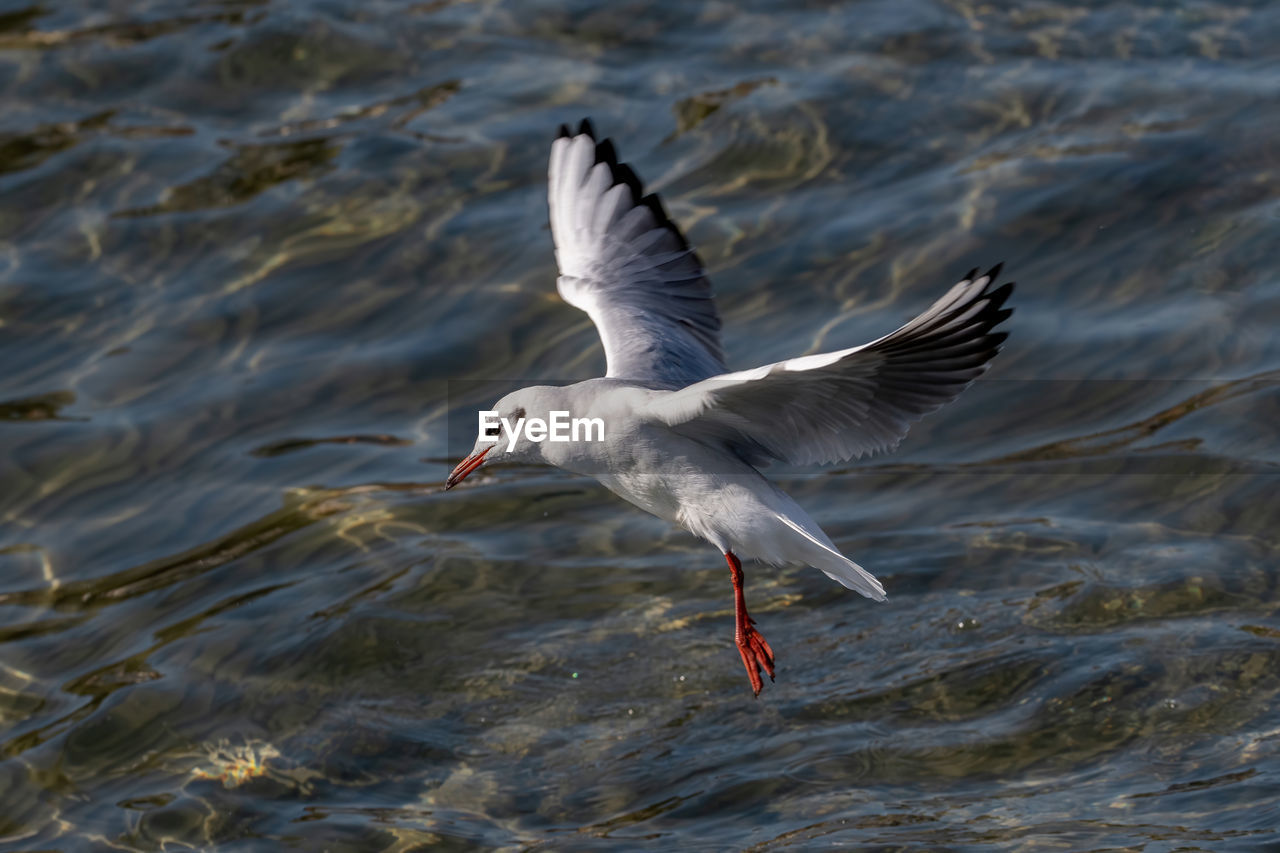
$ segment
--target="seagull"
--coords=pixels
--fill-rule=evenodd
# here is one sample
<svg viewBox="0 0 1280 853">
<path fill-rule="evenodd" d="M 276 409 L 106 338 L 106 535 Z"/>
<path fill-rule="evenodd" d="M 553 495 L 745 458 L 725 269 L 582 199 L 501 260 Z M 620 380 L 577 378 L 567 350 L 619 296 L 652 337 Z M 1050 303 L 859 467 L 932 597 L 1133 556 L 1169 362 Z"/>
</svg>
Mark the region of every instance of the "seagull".
<svg viewBox="0 0 1280 853">
<path fill-rule="evenodd" d="M 607 363 L 605 376 L 565 386 L 529 386 L 504 396 L 482 422 L 473 450 L 446 478 L 446 491 L 482 467 L 501 462 L 547 464 L 594 479 L 625 500 L 698 536 L 720 549 L 729 567 L 734 597 L 735 643 L 756 697 L 763 687 L 762 671 L 774 680 L 775 654 L 747 612 L 741 559 L 750 558 L 774 565 L 803 564 L 817 568 L 842 585 L 878 602 L 887 599 L 884 587 L 873 575 L 841 553 L 816 522 L 758 469 L 776 461 L 797 465 L 836 463 L 896 448 L 913 422 L 954 399 L 986 369 L 1007 335 L 992 330 L 1013 312 L 1003 307 L 1014 283 L 996 286 L 1000 265 L 981 275 L 974 269 L 916 318 L 872 343 L 729 372 L 720 343 L 721 323 L 703 265 L 655 194 L 646 194 L 635 172 L 620 161 L 610 140 L 599 140 L 588 119 L 574 132 L 562 125 L 552 145 L 549 166 L 549 215 L 559 273 L 556 286 L 563 300 L 587 313 L 599 333 Z M 604 426 L 554 441 L 532 426 L 560 412 Z"/>
</svg>

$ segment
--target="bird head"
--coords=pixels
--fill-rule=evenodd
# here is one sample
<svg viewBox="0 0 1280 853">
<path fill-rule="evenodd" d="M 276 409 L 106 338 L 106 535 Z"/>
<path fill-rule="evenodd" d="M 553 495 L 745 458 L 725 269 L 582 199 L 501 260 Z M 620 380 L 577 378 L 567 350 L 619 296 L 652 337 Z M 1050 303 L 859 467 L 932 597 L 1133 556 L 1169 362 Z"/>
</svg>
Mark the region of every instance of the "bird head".
<svg viewBox="0 0 1280 853">
<path fill-rule="evenodd" d="M 531 440 L 525 429 L 531 419 L 547 420 L 550 406 L 549 392 L 556 389 L 537 387 L 531 387 L 518 390 L 501 398 L 491 409 L 480 411 L 478 433 L 471 453 L 457 465 L 446 480 L 445 489 L 449 489 L 483 466 L 504 462 L 542 462 L 542 450 L 539 442 Z"/>
</svg>

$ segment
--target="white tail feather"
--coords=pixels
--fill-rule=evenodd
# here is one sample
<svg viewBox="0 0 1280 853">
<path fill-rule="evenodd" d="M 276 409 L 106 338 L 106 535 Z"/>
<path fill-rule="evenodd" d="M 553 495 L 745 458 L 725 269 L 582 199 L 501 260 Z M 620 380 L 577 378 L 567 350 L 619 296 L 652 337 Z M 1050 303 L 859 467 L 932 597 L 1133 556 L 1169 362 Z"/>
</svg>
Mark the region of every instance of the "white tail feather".
<svg viewBox="0 0 1280 853">
<path fill-rule="evenodd" d="M 842 555 L 831 545 L 824 542 L 792 520 L 778 513 L 777 517 L 785 524 L 803 537 L 806 547 L 802 548 L 802 559 L 846 587 L 876 601 L 883 601 L 887 598 L 884 588 L 876 578 L 860 566 Z"/>
</svg>

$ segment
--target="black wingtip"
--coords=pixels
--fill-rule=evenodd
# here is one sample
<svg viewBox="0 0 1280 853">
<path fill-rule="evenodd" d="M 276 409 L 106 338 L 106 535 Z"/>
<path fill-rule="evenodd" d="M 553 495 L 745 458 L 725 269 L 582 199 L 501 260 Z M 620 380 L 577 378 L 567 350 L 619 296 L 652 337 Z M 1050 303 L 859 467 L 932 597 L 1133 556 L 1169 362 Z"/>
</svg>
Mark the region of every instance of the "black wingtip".
<svg viewBox="0 0 1280 853">
<path fill-rule="evenodd" d="M 689 250 L 690 246 L 680 229 L 669 218 L 661 201 L 657 195 L 651 193 L 640 198 L 638 204 L 649 208 L 653 215 L 657 224 L 669 229 L 679 241 L 682 250 Z"/>
<path fill-rule="evenodd" d="M 999 262 L 986 273 L 986 277 L 989 279 L 989 283 L 994 284 L 1003 268 L 1003 262 Z"/>
<path fill-rule="evenodd" d="M 558 131 L 557 138 L 571 138 L 573 134 L 572 134 L 568 125 L 566 124 L 560 124 Z"/>
<path fill-rule="evenodd" d="M 616 151 L 611 140 L 606 139 L 597 143 L 595 151 L 595 162 L 599 163 L 603 162 L 609 165 L 611 172 L 616 174 L 618 163 Z"/>
<path fill-rule="evenodd" d="M 618 154 L 612 140 L 604 139 L 596 143 L 595 154 L 595 162 L 608 164 L 612 178 L 612 185 L 625 184 L 630 188 L 633 203 L 639 204 L 645 195 L 642 182 L 630 166 L 619 162 Z M 594 140 L 594 130 L 586 119 L 582 124 L 587 134 Z M 659 221 L 665 220 L 666 216 L 659 203 L 654 211 L 661 214 Z"/>
<path fill-rule="evenodd" d="M 613 176 L 616 183 L 625 183 L 631 190 L 633 203 L 638 203 L 640 198 L 644 196 L 643 186 L 639 178 L 628 164 L 618 164 L 613 170 Z"/>
<path fill-rule="evenodd" d="M 589 118 L 583 118 L 580 123 L 577 133 L 580 135 L 585 134 L 592 138 L 593 140 L 597 138 L 592 124 Z"/>
<path fill-rule="evenodd" d="M 653 214 L 657 223 L 662 224 L 670 222 L 660 198 L 655 194 L 651 194 L 644 195 L 638 200 L 638 204 L 649 208 Z"/>
<path fill-rule="evenodd" d="M 1014 286 L 1014 282 L 1009 282 L 989 292 L 985 296 L 991 309 L 999 309 L 1013 292 Z"/>
</svg>

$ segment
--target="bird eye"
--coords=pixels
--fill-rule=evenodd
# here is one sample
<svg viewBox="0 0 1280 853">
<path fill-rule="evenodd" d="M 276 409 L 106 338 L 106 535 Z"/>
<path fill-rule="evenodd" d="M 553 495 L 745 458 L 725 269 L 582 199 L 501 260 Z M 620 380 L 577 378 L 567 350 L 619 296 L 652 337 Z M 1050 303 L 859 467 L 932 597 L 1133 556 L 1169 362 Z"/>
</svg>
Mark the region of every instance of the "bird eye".
<svg viewBox="0 0 1280 853">
<path fill-rule="evenodd" d="M 484 432 L 485 437 L 498 437 L 500 434 L 500 427 L 495 425 L 486 428 Z"/>
</svg>

